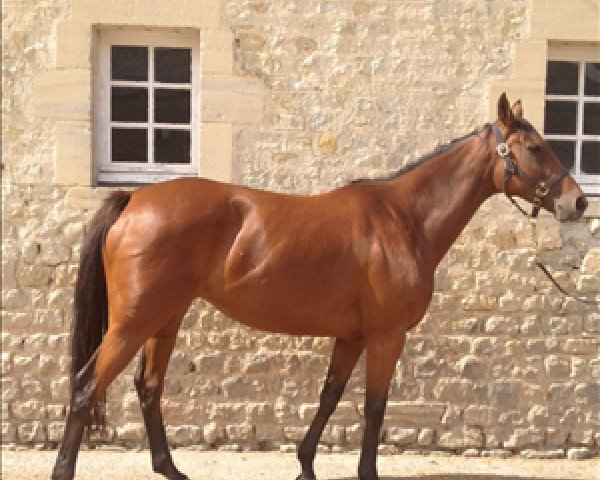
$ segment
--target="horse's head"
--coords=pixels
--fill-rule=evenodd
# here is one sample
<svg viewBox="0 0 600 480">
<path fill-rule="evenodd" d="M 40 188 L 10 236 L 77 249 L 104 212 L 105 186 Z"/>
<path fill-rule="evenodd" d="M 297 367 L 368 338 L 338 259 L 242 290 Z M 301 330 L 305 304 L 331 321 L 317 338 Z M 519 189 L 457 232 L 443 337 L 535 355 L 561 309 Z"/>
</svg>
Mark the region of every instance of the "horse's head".
<svg viewBox="0 0 600 480">
<path fill-rule="evenodd" d="M 498 102 L 498 121 L 493 126 L 499 146 L 494 175 L 495 183 L 509 196 L 516 195 L 534 204 L 533 216 L 537 216 L 537 211 L 541 207 L 554 214 L 555 218 L 562 222 L 579 220 L 589 204 L 582 191 L 543 138 L 531 124 L 523 118 L 523 107 L 520 100 L 511 107 L 506 95 L 502 94 Z"/>
</svg>

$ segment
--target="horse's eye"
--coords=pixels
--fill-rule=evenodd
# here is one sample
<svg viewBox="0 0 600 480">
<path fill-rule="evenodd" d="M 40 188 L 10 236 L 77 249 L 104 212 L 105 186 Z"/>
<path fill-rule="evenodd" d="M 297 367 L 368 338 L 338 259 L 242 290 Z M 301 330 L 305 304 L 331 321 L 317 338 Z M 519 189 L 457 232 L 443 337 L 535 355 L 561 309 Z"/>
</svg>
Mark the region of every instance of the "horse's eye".
<svg viewBox="0 0 600 480">
<path fill-rule="evenodd" d="M 541 146 L 536 144 L 528 146 L 527 145 L 527 149 L 531 152 L 535 154 L 538 154 L 541 150 Z"/>
</svg>

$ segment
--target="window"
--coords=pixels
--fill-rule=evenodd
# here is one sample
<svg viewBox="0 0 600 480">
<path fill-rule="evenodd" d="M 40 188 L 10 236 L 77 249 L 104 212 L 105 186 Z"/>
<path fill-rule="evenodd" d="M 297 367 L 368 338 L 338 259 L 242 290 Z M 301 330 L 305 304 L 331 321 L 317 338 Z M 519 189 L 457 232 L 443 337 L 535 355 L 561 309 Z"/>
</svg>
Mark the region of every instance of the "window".
<svg viewBox="0 0 600 480">
<path fill-rule="evenodd" d="M 559 59 L 547 61 L 544 133 L 551 147 L 587 193 L 600 194 L 600 61 L 581 59 L 570 60 L 567 55 L 562 55 Z"/>
<path fill-rule="evenodd" d="M 98 55 L 96 122 L 97 136 L 97 183 L 150 183 L 180 176 L 197 176 L 199 160 L 199 86 L 198 34 L 187 30 L 162 32 L 156 31 L 107 30 L 99 32 Z"/>
</svg>

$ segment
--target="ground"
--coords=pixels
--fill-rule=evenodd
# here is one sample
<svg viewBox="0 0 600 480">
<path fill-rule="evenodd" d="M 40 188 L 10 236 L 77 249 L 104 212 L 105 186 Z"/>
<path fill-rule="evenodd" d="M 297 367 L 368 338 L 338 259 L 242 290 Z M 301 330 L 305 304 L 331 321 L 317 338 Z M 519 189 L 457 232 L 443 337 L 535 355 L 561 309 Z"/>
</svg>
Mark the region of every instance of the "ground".
<svg viewBox="0 0 600 480">
<path fill-rule="evenodd" d="M 583 461 L 561 460 L 533 460 L 517 458 L 504 459 L 490 458 L 475 458 L 409 455 L 379 456 L 379 469 L 382 480 L 591 480 L 600 480 L 600 462 L 598 458 Z M 299 471 L 294 453 L 256 453 L 202 452 L 176 449 L 173 454 L 176 463 L 182 471 L 189 475 L 191 480 L 293 480 Z M 81 451 L 76 480 L 159 480 L 164 477 L 151 473 L 148 451 Z M 48 480 L 56 453 L 52 451 L 13 451 L 3 450 L 1 480 Z M 354 480 L 358 458 L 356 453 L 341 454 L 321 454 L 317 456 L 316 471 L 320 480 Z"/>
</svg>

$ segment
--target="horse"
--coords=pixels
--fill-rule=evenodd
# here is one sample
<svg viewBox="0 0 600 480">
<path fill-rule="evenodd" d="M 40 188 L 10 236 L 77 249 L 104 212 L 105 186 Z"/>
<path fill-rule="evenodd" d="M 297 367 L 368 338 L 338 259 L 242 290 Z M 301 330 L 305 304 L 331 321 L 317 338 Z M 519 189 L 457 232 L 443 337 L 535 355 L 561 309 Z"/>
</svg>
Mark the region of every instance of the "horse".
<svg viewBox="0 0 600 480">
<path fill-rule="evenodd" d="M 184 314 L 193 300 L 201 296 L 232 319 L 264 331 L 293 335 L 334 337 L 335 341 L 318 409 L 297 453 L 301 471 L 296 480 L 315 480 L 314 461 L 320 437 L 361 354 L 366 354 L 365 426 L 358 468 L 359 480 L 378 480 L 376 457 L 390 381 L 406 341 L 407 332 L 420 322 L 433 295 L 435 268 L 482 203 L 497 192 L 517 196 L 553 214 L 561 223 L 580 219 L 588 203 L 582 191 L 535 128 L 524 118 L 521 101 L 511 105 L 503 93 L 497 102 L 498 119 L 385 177 L 352 182 L 323 194 L 308 196 L 287 195 L 201 179 L 180 179 L 111 194 L 92 219 L 85 234 L 75 290 L 72 336 L 72 391 L 63 440 L 52 474 L 52 480 L 72 480 L 84 430 L 93 418 L 108 386 L 141 348 L 140 364 L 134 376 L 150 447 L 153 470 L 171 480 L 188 479 L 175 467 L 167 442 L 160 404 L 166 370 Z"/>
</svg>

